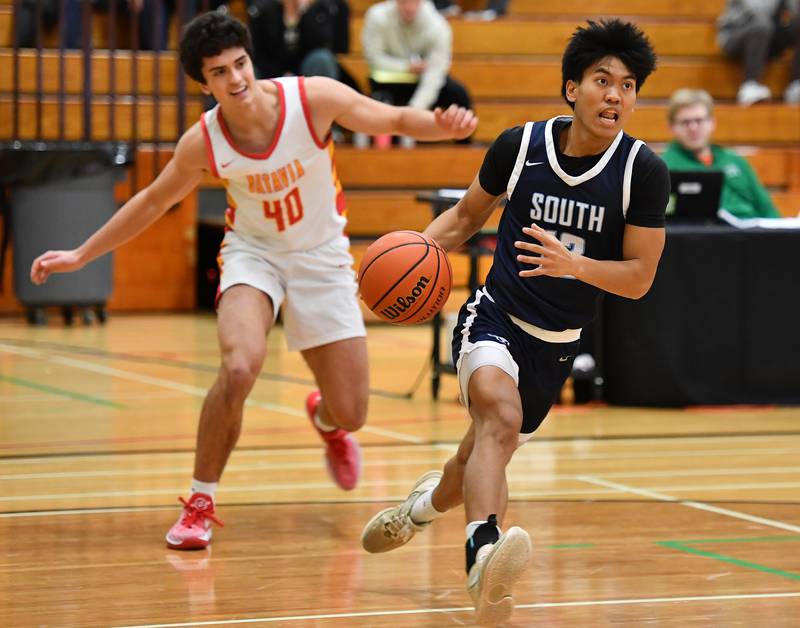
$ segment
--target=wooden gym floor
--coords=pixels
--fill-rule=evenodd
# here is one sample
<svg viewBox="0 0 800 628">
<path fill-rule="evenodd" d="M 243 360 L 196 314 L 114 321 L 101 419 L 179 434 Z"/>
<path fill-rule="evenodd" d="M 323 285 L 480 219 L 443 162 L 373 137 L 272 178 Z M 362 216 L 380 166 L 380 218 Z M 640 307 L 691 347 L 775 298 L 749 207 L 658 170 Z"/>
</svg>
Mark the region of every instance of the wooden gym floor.
<svg viewBox="0 0 800 628">
<path fill-rule="evenodd" d="M 369 327 L 373 395 L 368 426 L 358 435 L 365 451 L 362 482 L 351 494 L 338 491 L 326 477 L 316 436 L 307 425 L 302 406 L 312 381 L 299 356 L 285 352 L 280 328 L 272 335 L 265 369 L 251 396 L 241 440 L 230 461 L 217 499 L 225 527 L 216 529 L 212 550 L 187 553 L 166 550 L 162 536 L 178 514 L 177 496 L 188 493 L 197 413 L 217 367 L 214 318 L 200 315 L 114 316 L 106 327 L 30 328 L 15 319 L 0 319 L 0 623 L 5 626 L 185 626 L 441 627 L 473 625 L 463 574 L 463 511 L 452 511 L 403 549 L 377 557 L 361 551 L 358 539 L 363 524 L 376 511 L 403 497 L 417 475 L 446 461 L 467 424 L 452 377 L 445 377 L 441 401 L 432 402 L 424 367 L 430 343 L 429 328 Z M 800 606 L 800 409 L 768 407 L 668 410 L 576 406 L 555 408 L 536 438 L 519 451 L 510 468 L 511 503 L 506 523 L 525 526 L 534 541 L 534 559 L 518 590 L 513 626 L 798 626 Z M 419 377 L 422 383 L 412 398 L 407 395 Z"/>
</svg>

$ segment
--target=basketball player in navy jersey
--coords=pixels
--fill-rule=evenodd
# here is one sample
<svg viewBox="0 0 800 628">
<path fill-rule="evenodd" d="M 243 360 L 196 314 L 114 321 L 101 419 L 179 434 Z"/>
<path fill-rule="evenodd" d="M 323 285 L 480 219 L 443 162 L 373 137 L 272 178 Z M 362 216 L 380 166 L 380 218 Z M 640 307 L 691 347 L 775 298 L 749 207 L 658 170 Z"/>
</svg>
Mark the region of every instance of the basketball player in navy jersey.
<svg viewBox="0 0 800 628">
<path fill-rule="evenodd" d="M 344 199 L 334 164 L 331 128 L 334 123 L 365 134 L 399 134 L 423 140 L 460 139 L 470 136 L 478 123 L 471 111 L 455 106 L 433 112 L 385 105 L 326 77 L 287 77 L 257 81 L 252 66 L 252 43 L 246 27 L 233 17 L 209 11 L 187 24 L 181 39 L 180 58 L 185 72 L 219 103 L 180 137 L 171 160 L 149 186 L 136 194 L 108 222 L 75 250 L 45 252 L 32 263 L 31 280 L 40 285 L 53 273 L 73 271 L 130 240 L 188 195 L 208 173 L 222 180 L 227 192 L 226 233 L 219 255 L 220 273 L 217 322 L 221 361 L 218 377 L 206 396 L 200 415 L 191 495 L 165 539 L 169 548 L 181 550 L 204 548 L 211 542 L 216 488 L 241 430 L 244 404 L 261 369 L 267 350 L 266 340 L 280 309 L 284 317 L 284 333 L 289 350 L 299 350 L 319 386 L 306 399 L 307 416 L 325 445 L 326 466 L 333 480 L 345 491 L 355 488 L 360 472 L 360 450 L 353 435 L 367 420 L 368 376 L 365 330 L 358 302 L 348 240 L 345 234 Z"/>
<path fill-rule="evenodd" d="M 530 437 L 544 419 L 570 371 L 583 327 L 595 317 L 599 297 L 603 291 L 634 299 L 642 297 L 651 286 L 664 245 L 664 213 L 670 191 L 667 166 L 645 145 L 622 131 L 634 107 L 638 91 L 656 65 L 656 55 L 644 34 L 635 25 L 614 20 L 577 28 L 562 58 L 562 94 L 575 114 L 504 130 L 488 151 L 478 175 L 461 201 L 434 220 L 424 232 L 450 251 L 479 231 L 503 196 L 508 199 L 501 219 L 493 265 L 485 283 L 462 306 L 452 342 L 461 395 L 472 422 L 454 457 L 445 464 L 443 472 L 431 471 L 420 477 L 406 501 L 376 514 L 363 530 L 362 544 L 368 552 L 384 552 L 402 546 L 440 514 L 463 503 L 466 511 L 466 551 L 467 587 L 475 605 L 478 623 L 492 626 L 507 620 L 513 609 L 512 587 L 528 564 L 532 546 L 527 532 L 518 527 L 500 530 L 509 497 L 505 469 L 516 449 Z"/>
</svg>

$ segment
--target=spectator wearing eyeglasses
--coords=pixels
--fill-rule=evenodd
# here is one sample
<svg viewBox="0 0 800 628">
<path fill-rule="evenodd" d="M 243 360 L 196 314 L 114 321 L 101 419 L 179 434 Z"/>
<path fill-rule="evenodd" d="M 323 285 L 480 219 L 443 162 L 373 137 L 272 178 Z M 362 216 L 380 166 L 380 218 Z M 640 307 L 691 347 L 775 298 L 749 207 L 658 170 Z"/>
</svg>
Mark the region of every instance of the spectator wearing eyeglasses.
<svg viewBox="0 0 800 628">
<path fill-rule="evenodd" d="M 748 161 L 730 149 L 711 143 L 711 137 L 715 129 L 715 121 L 713 113 L 713 99 L 707 91 L 698 89 L 679 89 L 671 95 L 668 110 L 668 119 L 674 139 L 661 156 L 671 170 L 720 170 L 725 173 L 720 206 L 739 218 L 770 217 L 781 217 L 773 202 L 769 193 L 761 183 Z"/>
</svg>

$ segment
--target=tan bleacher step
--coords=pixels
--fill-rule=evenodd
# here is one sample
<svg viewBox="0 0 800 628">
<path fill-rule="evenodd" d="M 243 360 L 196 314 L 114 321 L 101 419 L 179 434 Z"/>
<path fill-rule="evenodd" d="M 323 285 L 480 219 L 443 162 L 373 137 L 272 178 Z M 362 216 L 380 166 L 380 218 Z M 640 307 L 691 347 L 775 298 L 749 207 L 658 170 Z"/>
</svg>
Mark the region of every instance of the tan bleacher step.
<svg viewBox="0 0 800 628">
<path fill-rule="evenodd" d="M 4 6 L 0 6 L 0 47 L 9 47 L 13 45 L 12 33 L 13 31 L 13 9 L 9 4 Z"/>
<path fill-rule="evenodd" d="M 422 231 L 434 219 L 430 203 L 415 200 L 419 191 L 368 191 L 353 189 L 345 192 L 348 222 L 347 232 L 352 237 L 375 237 L 392 231 L 408 229 Z M 488 220 L 485 226 L 496 228 L 501 212 L 499 208 Z"/>
<path fill-rule="evenodd" d="M 595 16 L 599 14 L 596 10 L 564 17 L 561 11 L 545 19 L 517 19 L 509 17 L 492 22 L 475 22 L 459 19 L 452 20 L 455 54 L 561 54 L 566 42 L 579 24 L 585 23 L 584 17 L 590 15 Z M 715 36 L 714 20 L 709 17 L 701 21 L 676 14 L 676 19 L 657 21 L 660 15 L 639 18 L 638 23 L 651 39 L 659 55 L 715 55 L 719 52 L 714 40 Z M 96 12 L 92 24 L 93 48 L 107 48 L 109 42 L 106 19 L 103 13 Z M 0 47 L 12 47 L 12 6 L 0 6 Z M 362 16 L 351 19 L 351 46 L 354 52 L 361 51 L 360 35 L 363 22 Z M 57 34 L 54 29 L 44 33 L 44 46 L 54 48 L 58 46 Z M 120 21 L 117 27 L 119 47 L 125 47 L 128 31 L 124 22 Z M 174 22 L 170 30 L 169 49 L 175 49 L 177 44 L 177 30 Z"/>
<path fill-rule="evenodd" d="M 778 192 L 772 192 L 771 194 L 773 202 L 779 210 L 782 216 L 787 217 L 800 217 L 800 191 L 795 192 L 789 191 L 780 191 Z"/>
<path fill-rule="evenodd" d="M 90 114 L 92 126 L 90 139 L 102 141 L 112 139 L 127 141 L 133 139 L 134 103 L 128 98 L 117 100 L 114 105 L 115 127 L 113 133 L 110 126 L 111 103 L 104 97 L 94 97 Z M 19 135 L 13 136 L 13 104 L 11 98 L 5 95 L 0 98 L 0 139 L 14 138 L 25 140 L 36 139 L 37 104 L 33 98 L 27 97 L 19 101 Z M 158 134 L 162 141 L 174 142 L 179 135 L 177 101 L 173 98 L 163 98 L 158 105 Z M 154 141 L 156 132 L 155 105 L 152 98 L 139 97 L 135 102 L 137 127 L 136 137 L 140 141 Z M 64 104 L 65 140 L 78 140 L 83 138 L 83 107 L 80 99 L 72 98 Z M 58 103 L 53 99 L 47 99 L 41 103 L 42 115 L 42 139 L 55 140 L 59 139 L 60 116 Z M 199 119 L 202 109 L 200 102 L 190 102 L 185 106 L 186 124 L 187 128 Z"/>
<path fill-rule="evenodd" d="M 561 87 L 561 71 L 560 62 L 558 58 L 526 60 L 497 58 L 490 60 L 469 60 L 456 58 L 453 63 L 451 75 L 465 84 L 474 99 L 504 99 L 557 98 Z M 682 87 L 692 87 L 705 89 L 718 99 L 734 99 L 742 79 L 741 65 L 720 59 L 704 60 L 690 60 L 671 58 L 662 61 L 657 71 L 648 78 L 640 93 L 640 98 L 654 98 L 667 99 L 676 90 Z M 763 80 L 772 89 L 774 94 L 780 95 L 789 81 L 790 63 L 788 59 L 769 64 Z M 351 55 L 340 58 L 343 64 L 365 87 L 368 83 L 368 66 L 363 58 Z"/>
<path fill-rule="evenodd" d="M 714 134 L 714 140 L 719 143 L 770 143 L 796 145 L 800 140 L 800 106 L 772 103 L 745 108 L 732 104 L 720 104 L 715 109 L 717 127 Z M 503 130 L 527 120 L 540 120 L 571 113 L 565 103 L 477 103 L 476 110 L 480 120 L 475 139 L 485 142 L 493 140 Z M 647 142 L 668 142 L 672 136 L 667 121 L 667 109 L 665 104 L 653 104 L 644 102 L 636 105 L 635 113 L 630 116 L 625 128 L 628 133 Z"/>
<path fill-rule="evenodd" d="M 572 0 L 568 2 L 550 3 L 539 0 L 510 0 L 507 13 L 511 16 L 559 16 L 570 15 L 580 20 L 590 16 L 648 16 L 692 18 L 699 19 L 714 19 L 723 11 L 725 0 Z M 350 0 L 352 14 L 362 14 L 376 1 L 372 0 Z M 485 8 L 486 4 L 485 0 L 463 0 L 456 3 L 466 10 L 480 10 Z"/>
<path fill-rule="evenodd" d="M 466 187 L 478 173 L 485 151 L 484 147 L 422 147 L 412 150 L 393 149 L 389 150 L 359 149 L 348 147 L 337 148 L 335 153 L 337 169 L 346 191 L 355 188 L 413 188 Z M 758 148 L 746 148 L 739 150 L 749 161 L 764 184 L 768 186 L 800 190 L 800 149 L 794 148 L 762 147 Z M 220 181 L 208 175 L 203 182 L 204 187 L 221 187 Z"/>
<path fill-rule="evenodd" d="M 730 104 L 721 104 L 716 109 L 717 127 L 714 137 L 718 143 L 769 143 L 791 145 L 800 143 L 800 107 L 774 103 L 745 108 Z M 491 142 L 502 130 L 529 120 L 541 120 L 557 115 L 569 114 L 570 110 L 563 102 L 549 100 L 542 103 L 504 103 L 480 102 L 475 106 L 480 122 L 474 137 L 478 142 Z M 649 142 L 667 142 L 671 135 L 666 119 L 666 104 L 638 104 L 626 127 L 630 134 Z M 160 136 L 162 141 L 173 142 L 179 137 L 175 98 L 161 98 L 159 106 Z M 20 139 L 36 139 L 37 105 L 33 97 L 23 97 L 19 103 L 20 117 Z M 94 97 L 92 107 L 93 139 L 105 139 L 109 136 L 108 119 L 111 106 L 106 97 Z M 152 99 L 140 96 L 136 102 L 138 108 L 139 138 L 149 142 L 154 136 Z M 117 139 L 127 140 L 132 137 L 131 121 L 133 104 L 130 99 L 118 99 L 114 105 L 117 122 Z M 79 98 L 72 98 L 65 106 L 67 139 L 79 139 L 82 131 L 82 106 Z M 58 135 L 58 106 L 53 98 L 46 98 L 42 104 L 44 129 L 42 139 L 56 139 Z M 0 96 L 0 138 L 12 138 L 12 108 L 10 96 Z M 185 118 L 187 125 L 197 121 L 202 109 L 200 102 L 195 100 L 186 103 Z"/>
<path fill-rule="evenodd" d="M 115 93 L 122 95 L 132 95 L 134 64 L 137 75 L 136 85 L 139 95 L 158 93 L 167 96 L 178 94 L 178 62 L 175 52 L 159 54 L 158 64 L 159 76 L 159 89 L 155 90 L 155 55 L 151 52 L 139 52 L 135 61 L 132 51 L 116 51 L 113 61 L 113 68 L 115 75 Z M 42 90 L 44 94 L 58 94 L 61 74 L 61 64 L 57 50 L 44 51 L 39 62 L 34 50 L 21 50 L 19 56 L 19 88 L 21 93 L 34 93 L 37 88 L 37 64 L 42 64 Z M 111 92 L 111 56 L 108 50 L 93 51 L 91 64 L 92 94 L 107 94 Z M 83 55 L 76 51 L 67 51 L 64 56 L 64 88 L 66 94 L 82 94 L 84 86 Z M 0 93 L 9 94 L 13 89 L 14 63 L 13 50 L 0 50 Z M 201 94 L 198 83 L 185 76 L 186 93 L 197 95 Z"/>
<path fill-rule="evenodd" d="M 509 18 L 492 22 L 476 22 L 461 20 L 451 20 L 453 35 L 453 54 L 494 55 L 561 55 L 567 43 L 581 19 L 570 19 L 527 20 Z M 713 21 L 701 22 L 685 20 L 657 21 L 641 19 L 639 25 L 649 37 L 659 55 L 682 56 L 719 56 L 719 49 L 715 40 L 716 33 Z M 364 18 L 353 18 L 351 22 L 350 34 L 351 52 L 360 54 L 362 49 L 360 36 Z"/>
<path fill-rule="evenodd" d="M 466 84 L 474 99 L 504 99 L 555 98 L 560 91 L 561 71 L 558 59 L 512 60 L 498 58 L 490 60 L 455 59 L 451 74 Z M 737 64 L 719 59 L 703 61 L 674 59 L 662 61 L 658 70 L 648 80 L 640 96 L 648 98 L 668 98 L 673 91 L 681 87 L 703 87 L 716 98 L 731 99 L 735 97 L 741 78 L 741 67 Z M 159 54 L 159 90 L 154 89 L 155 54 L 148 52 L 138 53 L 136 64 L 138 94 L 158 93 L 167 96 L 176 95 L 178 90 L 178 65 L 175 52 Z M 106 94 L 110 92 L 111 55 L 105 50 L 97 50 L 92 55 L 92 94 Z M 114 61 L 115 92 L 127 96 L 132 93 L 133 54 L 129 51 L 117 51 Z M 42 53 L 42 91 L 46 94 L 58 94 L 61 72 L 58 51 L 49 50 Z M 65 93 L 81 94 L 84 86 L 82 53 L 67 52 L 64 61 Z M 19 56 L 19 88 L 21 93 L 34 93 L 37 88 L 37 54 L 32 50 L 23 50 Z M 786 60 L 769 64 L 764 80 L 777 96 L 789 81 L 790 61 Z M 14 63 L 12 49 L 0 50 L 0 93 L 10 93 L 13 88 Z M 364 58 L 351 55 L 342 57 L 343 64 L 363 85 L 367 84 L 368 67 Z M 200 93 L 198 84 L 186 76 L 185 83 L 187 93 L 195 95 Z M 520 80 L 520 77 L 530 77 L 536 80 Z"/>
</svg>

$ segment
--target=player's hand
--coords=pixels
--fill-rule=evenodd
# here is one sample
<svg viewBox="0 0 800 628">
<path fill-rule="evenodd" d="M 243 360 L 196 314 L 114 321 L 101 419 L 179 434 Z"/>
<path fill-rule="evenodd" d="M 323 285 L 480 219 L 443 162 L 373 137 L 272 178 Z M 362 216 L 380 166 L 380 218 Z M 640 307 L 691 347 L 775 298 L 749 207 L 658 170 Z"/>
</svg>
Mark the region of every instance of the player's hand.
<svg viewBox="0 0 800 628">
<path fill-rule="evenodd" d="M 577 268 L 577 260 L 578 256 L 569 251 L 555 236 L 533 223 L 531 226 L 522 228 L 523 233 L 535 239 L 538 243 L 527 241 L 515 241 L 515 248 L 536 255 L 524 254 L 518 254 L 516 259 L 520 262 L 537 266 L 533 269 L 519 271 L 519 277 L 532 277 L 545 275 L 554 277 L 575 276 Z"/>
<path fill-rule="evenodd" d="M 450 105 L 445 111 L 438 107 L 434 111 L 436 123 L 439 127 L 445 130 L 455 139 L 462 139 L 470 136 L 475 130 L 478 124 L 478 120 L 473 111 L 456 105 Z"/>
<path fill-rule="evenodd" d="M 39 285 L 43 284 L 52 273 L 77 271 L 85 265 L 73 249 L 72 251 L 48 251 L 35 259 L 32 265 L 30 274 L 31 280 L 34 284 Z"/>
</svg>

